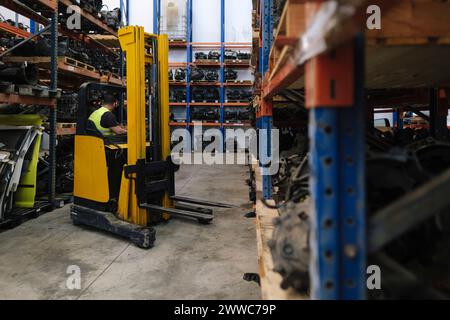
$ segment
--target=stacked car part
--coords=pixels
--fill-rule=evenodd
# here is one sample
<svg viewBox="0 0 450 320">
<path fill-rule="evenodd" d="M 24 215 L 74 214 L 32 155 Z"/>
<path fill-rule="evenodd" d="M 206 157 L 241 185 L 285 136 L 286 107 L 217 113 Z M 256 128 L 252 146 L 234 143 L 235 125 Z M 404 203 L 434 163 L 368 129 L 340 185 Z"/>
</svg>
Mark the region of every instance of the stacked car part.
<svg viewBox="0 0 450 320">
<path fill-rule="evenodd" d="M 192 91 L 192 101 L 195 102 L 215 102 L 219 101 L 220 97 L 220 93 L 218 89 L 216 88 L 193 88 Z"/>
</svg>

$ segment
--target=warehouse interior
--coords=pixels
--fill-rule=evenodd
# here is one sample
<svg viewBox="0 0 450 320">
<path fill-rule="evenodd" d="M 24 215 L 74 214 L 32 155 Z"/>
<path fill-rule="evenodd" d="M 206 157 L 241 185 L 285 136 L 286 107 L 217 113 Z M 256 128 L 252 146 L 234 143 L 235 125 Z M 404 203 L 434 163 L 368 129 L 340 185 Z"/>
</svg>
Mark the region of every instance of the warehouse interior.
<svg viewBox="0 0 450 320">
<path fill-rule="evenodd" d="M 449 114 L 450 76 L 450 2 L 430 0 L 71 0 L 0 0 L 0 300 L 392 300 L 405 299 L 446 300 L 450 298 L 450 119 Z"/>
</svg>

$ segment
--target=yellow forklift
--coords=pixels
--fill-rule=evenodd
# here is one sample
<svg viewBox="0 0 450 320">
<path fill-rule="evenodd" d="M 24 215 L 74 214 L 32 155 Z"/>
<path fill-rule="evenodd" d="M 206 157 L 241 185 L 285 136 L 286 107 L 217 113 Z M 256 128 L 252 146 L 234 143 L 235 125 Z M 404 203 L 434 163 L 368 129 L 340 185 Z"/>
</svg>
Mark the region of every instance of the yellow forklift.
<svg viewBox="0 0 450 320">
<path fill-rule="evenodd" d="M 170 151 L 168 56 L 169 47 L 167 35 L 154 35 L 145 33 L 142 27 L 131 26 L 119 30 L 119 40 L 126 57 L 127 88 L 126 93 L 127 106 L 125 110 L 126 116 L 127 134 L 104 137 L 89 119 L 89 115 L 99 106 L 92 102 L 101 99 L 101 94 L 115 94 L 119 97 L 125 94 L 123 87 L 97 83 L 87 83 L 80 88 L 74 163 L 74 204 L 71 210 L 71 217 L 74 225 L 85 225 L 109 232 L 127 238 L 139 247 L 150 248 L 154 245 L 155 231 L 152 226 L 157 223 L 167 221 L 174 215 L 196 219 L 203 224 L 209 224 L 213 219 L 213 210 L 202 206 L 230 208 L 235 206 L 175 196 L 175 172 L 180 168 L 171 162 Z"/>
</svg>

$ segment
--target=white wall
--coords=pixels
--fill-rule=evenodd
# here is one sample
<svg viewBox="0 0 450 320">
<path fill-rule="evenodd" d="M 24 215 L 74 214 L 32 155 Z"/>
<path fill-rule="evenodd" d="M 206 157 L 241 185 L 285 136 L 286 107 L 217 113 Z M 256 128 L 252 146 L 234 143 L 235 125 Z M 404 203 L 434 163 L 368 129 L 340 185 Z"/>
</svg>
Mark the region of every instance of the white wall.
<svg viewBox="0 0 450 320">
<path fill-rule="evenodd" d="M 221 28 L 220 23 L 220 0 L 193 0 L 193 15 L 192 19 L 193 37 L 193 42 L 220 42 L 220 32 Z M 252 0 L 225 0 L 225 42 L 252 42 Z M 130 24 L 144 26 L 147 32 L 153 32 L 153 0 L 130 0 Z M 107 0 L 110 1 L 119 1 L 117 0 Z"/>
<path fill-rule="evenodd" d="M 252 42 L 252 11 L 253 9 L 252 0 L 225 0 L 225 42 Z"/>
<path fill-rule="evenodd" d="M 193 37 L 192 35 L 193 42 L 221 42 L 221 9 L 220 0 L 193 0 L 192 15 L 192 27 Z"/>
<path fill-rule="evenodd" d="M 143 26 L 146 32 L 153 33 L 153 0 L 129 0 L 130 8 L 130 25 L 134 25 Z"/>
</svg>

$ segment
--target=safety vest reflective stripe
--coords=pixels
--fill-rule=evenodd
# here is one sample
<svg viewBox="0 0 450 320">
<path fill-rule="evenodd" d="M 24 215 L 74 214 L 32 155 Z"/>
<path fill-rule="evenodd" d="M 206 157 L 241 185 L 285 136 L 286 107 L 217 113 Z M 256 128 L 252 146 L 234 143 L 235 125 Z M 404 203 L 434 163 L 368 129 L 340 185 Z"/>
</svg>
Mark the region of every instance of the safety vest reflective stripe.
<svg viewBox="0 0 450 320">
<path fill-rule="evenodd" d="M 101 126 L 101 121 L 102 117 L 106 112 L 110 112 L 110 110 L 104 107 L 102 107 L 93 112 L 89 118 L 95 125 L 98 130 L 105 136 L 108 136 L 113 134 L 112 130 L 108 128 L 105 128 Z"/>
</svg>

